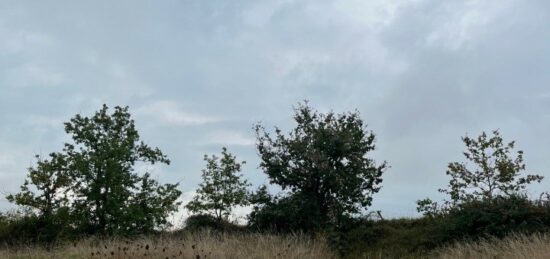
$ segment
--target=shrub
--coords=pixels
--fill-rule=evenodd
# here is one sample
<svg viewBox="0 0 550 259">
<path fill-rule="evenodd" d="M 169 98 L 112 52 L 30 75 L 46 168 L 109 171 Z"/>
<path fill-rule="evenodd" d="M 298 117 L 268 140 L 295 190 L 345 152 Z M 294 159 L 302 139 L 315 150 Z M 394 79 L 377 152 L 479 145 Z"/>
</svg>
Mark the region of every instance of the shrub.
<svg viewBox="0 0 550 259">
<path fill-rule="evenodd" d="M 445 217 L 445 222 L 444 231 L 448 239 L 472 238 L 487 237 L 491 236 L 498 237 L 503 237 L 512 232 L 520 232 L 527 233 L 540 232 L 548 230 L 550 225 L 550 211 L 548 205 L 533 202 L 525 196 L 514 195 L 507 197 L 500 196 L 489 200 L 476 200 L 462 204 L 456 208 L 452 209 Z"/>
<path fill-rule="evenodd" d="M 249 221 L 249 227 L 252 229 L 262 231 L 269 231 L 282 233 L 297 232 L 306 232 L 314 229 L 318 229 L 321 224 L 318 220 L 319 216 L 314 213 L 316 210 L 311 208 L 314 204 L 306 201 L 304 198 L 296 194 L 274 199 L 260 207 L 255 207 L 248 217 Z"/>
<path fill-rule="evenodd" d="M 244 230 L 244 227 L 232 223 L 224 219 L 219 219 L 211 215 L 205 214 L 197 214 L 191 216 L 187 218 L 185 222 L 185 226 L 184 230 L 192 232 L 201 231 L 207 229 L 223 232 L 235 232 Z"/>
<path fill-rule="evenodd" d="M 75 234 L 74 232 L 67 223 L 67 214 L 58 213 L 47 218 L 40 217 L 33 214 L 27 213 L 12 212 L 10 213 L 0 215 L 0 243 L 12 246 L 32 243 L 33 244 L 51 244 L 60 240 L 74 238 Z"/>
<path fill-rule="evenodd" d="M 345 233 L 349 241 L 347 245 L 347 257 L 352 258 L 416 258 L 439 245 L 441 241 L 440 227 L 442 223 L 440 219 L 425 218 L 408 218 L 385 220 L 377 220 L 363 219 L 352 228 L 348 229 Z"/>
</svg>

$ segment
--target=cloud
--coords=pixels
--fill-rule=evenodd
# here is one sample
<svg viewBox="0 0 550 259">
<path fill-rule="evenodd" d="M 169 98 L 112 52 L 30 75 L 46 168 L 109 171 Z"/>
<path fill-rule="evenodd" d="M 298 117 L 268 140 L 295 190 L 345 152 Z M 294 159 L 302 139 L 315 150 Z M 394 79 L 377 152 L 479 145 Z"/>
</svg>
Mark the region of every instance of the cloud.
<svg viewBox="0 0 550 259">
<path fill-rule="evenodd" d="M 16 166 L 16 162 L 14 157 L 12 155 L 8 154 L 4 154 L 0 153 L 0 170 L 10 167 Z"/>
<path fill-rule="evenodd" d="M 15 55 L 30 56 L 36 53 L 37 49 L 49 47 L 55 44 L 56 40 L 50 35 L 34 30 L 22 29 L 15 26 L 11 26 L 1 19 L 0 20 L 0 37 L 3 39 L 0 43 L 0 50 L 1 48 L 0 56 L 7 57 Z"/>
<path fill-rule="evenodd" d="M 4 72 L 4 83 L 12 87 L 49 87 L 62 85 L 62 84 L 67 82 L 67 79 L 62 73 L 54 71 L 45 67 L 44 65 L 40 65 L 32 63 L 26 63 L 26 64 L 9 69 Z"/>
<path fill-rule="evenodd" d="M 242 132 L 234 131 L 214 131 L 214 132 L 207 134 L 206 138 L 205 138 L 204 142 L 208 144 L 230 145 L 245 146 L 250 146 L 255 144 L 255 139 L 251 136 L 245 136 Z"/>
<path fill-rule="evenodd" d="M 245 24 L 249 26 L 261 28 L 269 24 L 269 22 L 273 19 L 274 15 L 278 13 L 281 9 L 286 7 L 291 6 L 294 1 L 290 0 L 276 0 L 272 1 L 258 1 L 254 3 L 243 11 L 241 15 Z"/>
<path fill-rule="evenodd" d="M 451 50 L 457 50 L 462 47 L 475 44 L 479 34 L 488 33 L 493 28 L 492 23 L 496 21 L 501 17 L 506 17 L 510 15 L 510 11 L 513 11 L 517 2 L 516 0 L 492 0 L 488 1 L 472 0 L 452 3 L 442 6 L 441 15 L 436 21 L 433 31 L 427 36 L 426 41 L 427 45 L 442 46 Z"/>
<path fill-rule="evenodd" d="M 184 126 L 201 125 L 221 121 L 215 117 L 209 116 L 196 114 L 183 111 L 179 104 L 175 102 L 171 101 L 157 101 L 150 104 L 136 109 L 136 116 L 145 116 L 150 119 L 156 122 L 165 126 Z"/>
<path fill-rule="evenodd" d="M 176 182 L 183 178 L 182 188 L 190 192 L 200 181 L 200 171 L 203 167 L 202 154 L 219 152 L 219 145 L 235 145 L 230 150 L 256 168 L 259 162 L 248 128 L 256 121 L 288 129 L 293 126 L 291 106 L 307 98 L 316 109 L 342 112 L 357 109 L 377 136 L 376 161 L 388 160 L 392 167 L 384 178 L 384 187 L 375 197 L 373 209 L 381 209 L 385 215 L 414 215 L 415 199 L 438 194 L 436 189 L 446 184 L 445 167 L 447 162 L 461 159 L 461 135 L 499 128 L 507 139 L 516 139 L 525 151 L 529 169 L 544 173 L 550 166 L 545 147 L 550 146 L 550 138 L 545 137 L 550 127 L 548 94 L 550 58 L 550 31 L 546 28 L 550 17 L 549 1 L 487 0 L 351 0 L 329 1 L 299 0 L 215 1 L 172 1 L 154 5 L 140 0 L 131 2 L 118 1 L 107 8 L 103 4 L 78 2 L 61 4 L 14 1 L 0 8 L 0 39 L 0 136 L 11 141 L 10 147 L 0 146 L 4 153 L 0 177 L 7 186 L 19 186 L 33 153 L 42 150 L 55 151 L 62 142 L 52 131 L 37 135 L 37 129 L 54 129 L 60 118 L 68 119 L 75 114 L 90 114 L 102 104 L 128 106 L 138 121 L 143 139 L 169 154 L 173 164 L 162 168 L 158 176 L 160 182 Z M 26 148 L 23 152 L 10 162 L 13 146 Z M 250 182 L 263 182 L 264 176 L 252 170 Z M 549 189 L 549 181 L 542 183 L 540 189 Z"/>
<path fill-rule="evenodd" d="M 4 195 L 14 193 L 18 191 L 20 186 L 23 182 L 23 180 L 26 175 L 26 169 L 31 165 L 32 155 L 27 147 L 7 141 L 7 140 L 0 139 L 0 182 L 5 184 L 0 185 L 0 210 L 5 209 L 13 209 L 15 206 L 7 201 Z"/>
<path fill-rule="evenodd" d="M 67 119 L 68 118 L 58 117 L 54 117 L 39 115 L 30 115 L 24 120 L 25 124 L 26 124 L 33 127 L 42 128 L 63 128 L 64 123 Z"/>
</svg>

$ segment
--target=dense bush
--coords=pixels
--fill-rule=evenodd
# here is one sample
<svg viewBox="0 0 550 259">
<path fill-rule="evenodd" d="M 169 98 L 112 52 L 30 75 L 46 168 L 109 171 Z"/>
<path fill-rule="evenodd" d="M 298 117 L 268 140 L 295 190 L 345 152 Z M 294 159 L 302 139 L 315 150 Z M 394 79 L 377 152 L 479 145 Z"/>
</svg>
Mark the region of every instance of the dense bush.
<svg viewBox="0 0 550 259">
<path fill-rule="evenodd" d="M 314 229 L 318 229 L 322 225 L 319 221 L 320 216 L 315 214 L 316 209 L 310 208 L 315 204 L 308 201 L 299 195 L 295 194 L 277 199 L 275 199 L 261 206 L 254 209 L 249 216 L 249 227 L 256 230 L 265 231 L 271 231 L 283 233 L 302 231 L 306 231 Z"/>
<path fill-rule="evenodd" d="M 528 233 L 546 231 L 550 228 L 550 209 L 546 204 L 533 202 L 524 196 L 515 196 L 504 197 L 500 196 L 489 200 L 476 200 L 462 204 L 458 207 L 451 210 L 445 217 L 445 226 L 444 230 L 449 239 L 486 237 L 490 236 L 497 237 L 502 237 L 513 232 L 524 232 Z"/>
<path fill-rule="evenodd" d="M 184 231 L 189 231 L 191 232 L 207 230 L 212 230 L 222 232 L 233 232 L 244 231 L 246 227 L 232 223 L 227 220 L 223 219 L 219 219 L 211 215 L 207 214 L 198 214 L 190 216 L 186 219 L 185 224 Z"/>
<path fill-rule="evenodd" d="M 348 229 L 345 233 L 348 241 L 346 249 L 347 251 L 347 257 L 352 258 L 416 258 L 435 247 L 441 243 L 441 219 L 430 219 L 425 218 L 406 218 L 387 220 L 371 220 L 367 219 L 359 220 L 353 227 Z"/>
<path fill-rule="evenodd" d="M 457 207 L 450 210 L 446 213 L 431 217 L 426 216 L 421 218 L 411 219 L 371 220 L 359 220 L 344 232 L 347 240 L 346 249 L 350 258 L 367 257 L 398 258 L 417 258 L 435 248 L 458 241 L 471 240 L 476 240 L 495 237 L 500 238 L 513 234 L 523 233 L 528 234 L 550 231 L 550 207 L 548 202 L 534 201 L 524 196 L 513 195 L 508 197 L 499 196 L 489 200 L 476 200 L 464 203 Z"/>
<path fill-rule="evenodd" d="M 40 217 L 33 214 L 14 212 L 15 213 L 0 214 L 0 244 L 13 245 L 18 245 L 31 243 L 50 244 L 63 239 L 71 239 L 76 237 L 76 234 L 67 222 L 68 222 L 68 214 L 59 213 L 47 218 Z"/>
</svg>

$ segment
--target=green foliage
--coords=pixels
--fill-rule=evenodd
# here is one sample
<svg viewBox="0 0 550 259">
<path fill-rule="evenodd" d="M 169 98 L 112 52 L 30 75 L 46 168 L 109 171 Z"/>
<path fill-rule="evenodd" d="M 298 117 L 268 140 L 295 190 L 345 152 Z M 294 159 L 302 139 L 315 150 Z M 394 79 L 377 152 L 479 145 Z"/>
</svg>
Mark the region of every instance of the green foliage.
<svg viewBox="0 0 550 259">
<path fill-rule="evenodd" d="M 443 210 L 439 205 L 438 203 L 433 201 L 429 198 L 425 198 L 425 199 L 417 201 L 417 211 L 423 213 L 423 215 L 431 218 L 440 215 L 443 211 Z"/>
<path fill-rule="evenodd" d="M 50 160 L 39 160 L 36 168 L 30 168 L 28 178 L 18 194 L 7 196 L 9 200 L 38 212 L 38 218 L 42 221 L 52 223 L 61 217 L 66 225 L 88 234 L 125 234 L 151 232 L 156 228 L 167 224 L 166 217 L 177 209 L 177 199 L 181 193 L 177 188 L 177 184 L 160 185 L 146 173 L 141 175 L 134 171 L 137 163 L 161 163 L 170 164 L 168 158 L 157 148 L 151 148 L 139 140 L 139 136 L 127 107 L 115 107 L 114 112 L 109 115 L 107 105 L 104 106 L 90 118 L 77 115 L 65 124 L 65 130 L 72 139 L 72 143 L 65 143 L 63 152 L 50 154 Z M 33 185 L 36 193 L 28 187 Z"/>
<path fill-rule="evenodd" d="M 245 162 L 243 161 L 239 163 L 234 156 L 229 153 L 225 147 L 222 150 L 222 154 L 221 159 L 214 155 L 209 157 L 205 154 L 206 168 L 202 172 L 202 177 L 203 181 L 199 186 L 196 196 L 185 207 L 194 213 L 204 213 L 213 215 L 218 220 L 227 220 L 235 206 L 248 205 L 248 193 L 247 188 L 250 184 L 244 179 L 242 179 L 242 174 L 239 174 L 242 166 Z"/>
<path fill-rule="evenodd" d="M 31 243 L 52 244 L 60 239 L 64 239 L 75 238 L 76 233 L 69 227 L 68 223 L 69 219 L 67 210 L 63 209 L 57 211 L 46 218 L 30 212 L 10 212 L 2 214 L 0 212 L 0 245 L 7 245 L 12 247 L 19 246 Z"/>
<path fill-rule="evenodd" d="M 470 169 L 466 163 L 453 162 L 449 164 L 446 174 L 451 177 L 447 189 L 439 189 L 440 192 L 450 196 L 450 200 L 445 201 L 445 204 L 441 207 L 435 203 L 428 199 L 418 201 L 418 211 L 430 216 L 437 212 L 443 212 L 449 209 L 454 208 L 462 203 L 478 200 L 491 200 L 499 196 L 509 197 L 523 191 L 527 185 L 533 182 L 539 182 L 544 178 L 539 175 L 531 175 L 521 176 L 521 172 L 525 170 L 525 165 L 523 161 L 523 151 L 519 150 L 514 157 L 513 150 L 515 145 L 514 141 L 505 144 L 499 132 L 496 129 L 490 137 L 484 132 L 477 138 L 470 138 L 466 136 L 462 138 L 467 150 L 463 153 L 467 160 L 476 166 Z"/>
<path fill-rule="evenodd" d="M 289 213 L 301 206 L 307 208 L 308 216 L 302 220 L 312 223 L 314 229 L 328 225 L 338 225 L 341 220 L 348 215 L 355 215 L 360 213 L 371 204 L 373 194 L 379 191 L 386 163 L 378 165 L 366 155 L 375 149 L 375 137 L 373 133 L 369 132 L 357 112 L 341 114 L 328 113 L 322 114 L 315 111 L 305 103 L 298 106 L 295 110 L 294 120 L 298 124 L 288 135 L 284 135 L 277 127 L 274 136 L 269 135 L 261 125 L 256 125 L 257 141 L 257 148 L 261 158 L 260 166 L 269 177 L 270 183 L 278 185 L 289 194 L 289 198 L 273 203 L 283 205 L 283 208 L 291 208 Z M 298 206 L 291 205 L 298 203 Z"/>
<path fill-rule="evenodd" d="M 34 212 L 38 212 L 43 218 L 47 219 L 53 214 L 57 213 L 59 209 L 64 208 L 68 205 L 68 201 L 66 193 L 71 183 L 67 167 L 67 159 L 64 154 L 56 153 L 50 153 L 50 160 L 43 160 L 37 155 L 37 166 L 28 168 L 27 179 L 21 187 L 21 192 L 14 195 L 7 195 L 6 199 L 11 202 L 18 204 Z M 28 188 L 34 185 L 35 192 Z"/>
<path fill-rule="evenodd" d="M 402 219 L 378 220 L 363 219 L 355 224 L 343 234 L 345 234 L 349 243 L 346 244 L 347 254 L 344 258 L 422 258 L 426 255 L 428 251 L 442 244 L 441 233 L 442 220 L 437 220 L 425 218 L 400 218 Z"/>
<path fill-rule="evenodd" d="M 324 114 L 314 111 L 305 103 L 296 107 L 294 119 L 298 125 L 286 135 L 277 127 L 272 135 L 260 125 L 256 125 L 257 147 L 261 160 L 260 168 L 266 173 L 271 184 L 278 185 L 283 191 L 277 195 L 272 195 L 265 184 L 250 194 L 247 189 L 250 185 L 240 172 L 245 161 L 239 162 L 224 146 L 220 156 L 203 156 L 206 164 L 196 196 L 185 207 L 195 214 L 187 219 L 185 228 L 176 233 L 209 229 L 222 232 L 269 231 L 286 233 L 305 232 L 324 235 L 343 258 L 416 258 L 439 246 L 458 240 L 505 236 L 517 232 L 530 233 L 550 231 L 550 198 L 532 201 L 523 192 L 530 183 L 542 181 L 543 177 L 538 175 L 524 175 L 525 167 L 522 151 L 514 152 L 515 142 L 505 143 L 497 130 L 490 137 L 484 132 L 477 138 L 462 137 L 467 150 L 463 153 L 467 161 L 449 163 L 447 173 L 451 178 L 446 189 L 438 190 L 451 198 L 440 204 L 429 199 L 417 201 L 418 211 L 425 213 L 423 218 L 384 220 L 380 215 L 376 221 L 367 216 L 357 217 L 372 204 L 372 196 L 379 191 L 386 163 L 378 164 L 367 155 L 375 149 L 375 135 L 369 132 L 357 112 L 341 114 L 328 113 Z M 171 163 L 158 148 L 152 148 L 141 141 L 127 107 L 116 107 L 110 115 L 105 105 L 90 118 L 77 115 L 65 124 L 65 129 L 72 139 L 72 143 L 66 143 L 62 152 L 51 153 L 47 159 L 38 156 L 36 165 L 28 169 L 28 175 L 19 193 L 6 196 L 8 200 L 21 206 L 24 213 L 0 214 L 0 245 L 19 245 L 30 241 L 52 243 L 61 238 L 76 238 L 82 234 L 114 234 L 135 235 L 153 232 L 169 225 L 167 217 L 178 209 L 180 192 L 177 184 L 160 184 L 146 172 L 136 172 L 137 164 Z M 231 223 L 228 219 L 234 207 L 253 204 L 247 227 Z"/>
<path fill-rule="evenodd" d="M 443 214 L 439 214 L 434 217 L 427 217 L 408 219 L 374 220 L 363 220 L 353 225 L 343 233 L 348 241 L 346 245 L 347 254 L 348 258 L 421 258 L 435 248 L 458 241 L 471 240 L 477 240 L 481 238 L 501 238 L 511 234 L 522 233 L 530 234 L 540 232 L 550 232 L 550 206 L 548 200 L 533 201 L 522 195 L 513 195 L 506 197 L 501 195 L 490 200 L 474 200 L 462 203 Z"/>
<path fill-rule="evenodd" d="M 501 195 L 490 200 L 473 200 L 462 204 L 455 208 L 451 209 L 449 213 L 445 218 L 445 225 L 444 232 L 448 239 L 453 240 L 465 238 L 496 237 L 501 238 L 511 233 L 515 233 L 522 232 L 527 233 L 542 232 L 550 230 L 550 208 L 547 204 L 543 204 L 531 201 L 525 195 L 513 195 L 505 197 Z"/>
<path fill-rule="evenodd" d="M 477 240 L 481 238 L 501 238 L 511 234 L 522 233 L 527 234 L 550 231 L 550 202 L 546 200 L 533 201 L 522 195 L 512 195 L 508 197 L 499 196 L 491 200 L 475 200 L 463 203 L 444 214 L 439 214 L 435 217 L 407 218 L 384 220 L 360 219 L 347 225 L 351 227 L 344 228 L 341 233 L 345 238 L 344 248 L 345 254 L 344 258 L 424 258 L 434 249 L 457 241 L 472 240 Z"/>
<path fill-rule="evenodd" d="M 508 234 L 516 232 L 524 232 L 547 231 L 550 224 L 549 218 L 550 214 L 548 203 L 531 201 L 522 192 L 531 182 L 540 182 L 544 177 L 537 175 L 521 175 L 525 168 L 522 151 L 513 152 L 515 142 L 504 143 L 499 131 L 493 131 L 493 135 L 489 136 L 484 132 L 477 138 L 462 137 L 463 142 L 466 146 L 465 157 L 475 167 L 465 163 L 454 162 L 449 164 L 447 173 L 451 178 L 447 189 L 440 189 L 439 191 L 450 196 L 450 200 L 445 200 L 442 206 L 429 199 L 421 200 L 417 202 L 419 212 L 423 212 L 427 219 L 432 220 L 434 225 L 439 225 L 436 232 L 436 238 L 432 239 L 437 245 L 463 239 L 475 239 L 489 237 L 503 237 Z"/>
<path fill-rule="evenodd" d="M 248 223 L 250 228 L 265 231 L 270 231 L 287 233 L 299 231 L 307 231 L 318 228 L 317 227 L 322 224 L 319 221 L 320 215 L 314 213 L 319 210 L 313 206 L 316 205 L 307 200 L 299 194 L 294 194 L 283 197 L 272 197 L 272 199 L 268 201 L 264 200 L 262 204 L 257 203 L 248 217 L 249 222 Z"/>
<path fill-rule="evenodd" d="M 170 214 L 178 209 L 180 202 L 175 202 L 182 193 L 177 188 L 179 184 L 169 184 L 161 185 L 155 180 L 150 178 L 150 174 L 146 173 L 141 177 L 138 190 L 128 208 L 127 218 L 120 220 L 128 232 L 127 234 L 148 233 L 152 232 L 155 228 L 169 226 L 167 219 Z"/>
<path fill-rule="evenodd" d="M 169 185 L 162 187 L 155 182 L 148 179 L 149 175 L 140 176 L 134 172 L 134 167 L 137 162 L 170 164 L 167 157 L 157 148 L 151 148 L 139 140 L 139 136 L 127 107 L 115 107 L 113 114 L 107 114 L 109 108 L 105 105 L 91 117 L 84 117 L 77 115 L 65 124 L 65 130 L 73 138 L 74 144 L 65 144 L 65 150 L 71 162 L 71 169 L 74 185 L 72 189 L 74 193 L 73 207 L 76 218 L 80 220 L 79 225 L 83 227 L 86 232 L 112 234 L 131 232 L 138 228 L 146 228 L 145 231 L 152 231 L 155 224 L 164 222 L 165 214 L 176 210 L 178 204 L 176 200 L 181 192 L 173 186 Z M 152 202 L 143 207 L 144 201 L 140 198 L 148 195 L 157 197 L 146 201 Z M 148 215 L 149 221 L 145 226 L 142 218 L 136 216 L 156 212 Z M 143 185 L 144 179 L 148 184 Z"/>
<path fill-rule="evenodd" d="M 200 231 L 208 230 L 212 230 L 220 232 L 230 232 L 234 233 L 235 232 L 244 231 L 245 227 L 234 224 L 230 222 L 225 219 L 219 219 L 211 215 L 205 214 L 197 214 L 191 216 L 187 218 L 185 222 L 185 226 L 184 230 L 193 232 Z"/>
<path fill-rule="evenodd" d="M 21 192 L 15 194 L 7 195 L 6 199 L 23 207 L 24 213 L 13 213 L 2 216 L 3 225 L 0 231 L 0 240 L 14 244 L 20 243 L 25 241 L 42 242 L 50 243 L 56 240 L 57 238 L 71 235 L 72 231 L 69 225 L 69 201 L 67 195 L 70 185 L 70 176 L 67 169 L 67 160 L 65 155 L 60 153 L 51 153 L 49 161 L 36 156 L 37 160 L 37 166 L 28 168 L 27 178 L 21 188 Z"/>
</svg>

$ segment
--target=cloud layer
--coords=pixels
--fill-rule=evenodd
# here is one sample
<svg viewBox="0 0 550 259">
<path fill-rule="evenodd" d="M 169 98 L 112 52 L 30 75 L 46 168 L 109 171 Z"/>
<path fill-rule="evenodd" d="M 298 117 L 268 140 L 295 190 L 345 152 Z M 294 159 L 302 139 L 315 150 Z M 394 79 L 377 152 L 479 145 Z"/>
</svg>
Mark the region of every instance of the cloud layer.
<svg viewBox="0 0 550 259">
<path fill-rule="evenodd" d="M 90 114 L 102 104 L 130 106 L 144 140 L 166 152 L 174 163 L 157 174 L 161 181 L 182 181 L 182 190 L 189 193 L 199 184 L 203 153 L 218 153 L 224 145 L 247 163 L 244 174 L 257 184 L 264 182 L 254 147 L 253 124 L 260 121 L 268 127 L 276 125 L 288 130 L 292 127 L 292 106 L 305 98 L 321 111 L 333 110 L 340 112 L 357 109 L 378 137 L 376 159 L 388 161 L 392 167 L 387 173 L 382 191 L 375 197 L 374 209 L 381 209 L 386 216 L 414 216 L 415 199 L 438 195 L 436 189 L 446 184 L 445 169 L 447 162 L 462 159 L 460 136 L 499 128 L 506 139 L 516 140 L 525 153 L 529 171 L 549 176 L 549 171 L 550 118 L 547 114 L 550 107 L 550 30 L 550 5 L 547 1 L 491 0 L 446 1 L 424 0 L 407 1 L 368 0 L 314 1 L 310 0 L 246 1 L 97 1 L 88 3 L 69 1 L 50 2 L 6 1 L 0 3 L 0 115 L 0 178 L 4 184 L 0 192 L 14 192 L 25 177 L 25 168 L 32 164 L 34 154 L 59 150 L 66 139 L 61 122 L 77 113 Z M 548 180 L 532 189 L 533 194 L 549 188 Z M 0 199 L 0 208 L 8 208 L 8 204 Z"/>
</svg>

